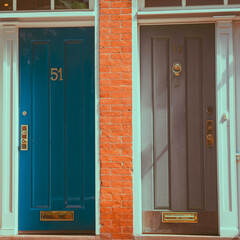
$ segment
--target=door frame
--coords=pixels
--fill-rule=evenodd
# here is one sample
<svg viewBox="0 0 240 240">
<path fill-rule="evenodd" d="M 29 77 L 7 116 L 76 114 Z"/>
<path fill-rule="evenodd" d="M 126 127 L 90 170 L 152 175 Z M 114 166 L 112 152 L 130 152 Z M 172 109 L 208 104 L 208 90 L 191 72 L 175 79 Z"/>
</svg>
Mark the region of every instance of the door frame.
<svg viewBox="0 0 240 240">
<path fill-rule="evenodd" d="M 57 17 L 51 16 L 52 13 L 38 13 L 36 18 L 36 13 L 19 13 L 18 21 L 12 21 L 5 22 L 4 19 L 0 19 L 0 62 L 4 63 L 0 67 L 0 114 L 3 113 L 0 117 L 0 176 L 2 176 L 0 179 L 0 235 L 18 235 L 18 191 L 19 167 L 18 163 L 19 159 L 19 28 L 36 28 L 59 27 L 83 27 L 94 26 L 95 28 L 95 92 L 95 233 L 97 236 L 100 232 L 100 155 L 99 151 L 100 139 L 100 127 L 99 123 L 100 115 L 99 102 L 100 100 L 99 91 L 99 7 L 97 1 L 95 1 L 95 11 L 88 15 L 83 12 L 74 13 L 74 18 L 71 17 L 71 13 L 58 13 Z"/>
<path fill-rule="evenodd" d="M 134 206 L 133 204 L 134 222 L 134 227 L 133 231 L 135 236 L 142 236 L 142 206 L 141 173 L 141 137 L 140 78 L 140 26 L 145 25 L 163 25 L 186 24 L 192 24 L 215 23 L 215 69 L 216 77 L 215 81 L 216 87 L 216 127 L 217 167 L 218 211 L 218 235 L 226 237 L 232 237 L 237 236 L 239 232 L 238 214 L 237 185 L 236 155 L 235 98 L 235 70 L 233 62 L 233 52 L 234 54 L 233 37 L 234 21 L 239 20 L 239 17 L 232 16 L 215 16 L 187 17 L 183 15 L 161 16 L 156 13 L 149 13 L 138 11 L 138 0 L 133 0 L 133 7 L 132 11 L 133 19 L 132 28 L 133 56 L 132 60 L 134 68 L 133 69 L 133 103 L 133 166 L 134 170 L 133 175 L 133 183 L 134 187 L 133 192 Z M 223 82 L 228 82 L 228 90 L 221 87 Z M 227 120 L 222 122 L 224 113 L 226 113 Z M 226 58 L 220 56 L 225 53 Z"/>
</svg>

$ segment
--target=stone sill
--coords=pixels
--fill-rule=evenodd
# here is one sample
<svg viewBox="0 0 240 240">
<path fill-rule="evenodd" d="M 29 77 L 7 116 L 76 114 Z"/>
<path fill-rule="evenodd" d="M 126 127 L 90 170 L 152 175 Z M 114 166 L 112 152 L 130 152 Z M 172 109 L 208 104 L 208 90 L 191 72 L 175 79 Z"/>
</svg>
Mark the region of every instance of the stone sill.
<svg viewBox="0 0 240 240">
<path fill-rule="evenodd" d="M 76 235 L 18 235 L 14 236 L 0 236 L 0 240 L 66 240 L 100 240 L 100 236 L 96 236 L 80 235 L 82 236 Z"/>
<path fill-rule="evenodd" d="M 239 236 L 233 237 L 226 237 L 212 236 L 208 236 L 186 235 L 180 235 L 182 236 L 176 235 L 142 235 L 140 236 L 136 236 L 135 235 L 134 240 L 238 240 L 238 239 L 240 240 L 240 238 Z"/>
</svg>

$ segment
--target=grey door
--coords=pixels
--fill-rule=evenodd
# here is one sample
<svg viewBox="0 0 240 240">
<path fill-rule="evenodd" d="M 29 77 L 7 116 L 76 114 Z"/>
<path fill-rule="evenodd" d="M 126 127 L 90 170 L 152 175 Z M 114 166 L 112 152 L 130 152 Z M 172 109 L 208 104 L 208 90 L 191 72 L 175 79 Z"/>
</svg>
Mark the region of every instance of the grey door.
<svg viewBox="0 0 240 240">
<path fill-rule="evenodd" d="M 141 26 L 141 106 L 142 184 L 143 228 L 144 233 L 206 234 L 217 234 L 218 225 L 217 202 L 217 172 L 215 134 L 215 117 L 216 113 L 215 102 L 215 38 L 214 25 L 210 24 L 203 25 L 153 26 Z"/>
</svg>

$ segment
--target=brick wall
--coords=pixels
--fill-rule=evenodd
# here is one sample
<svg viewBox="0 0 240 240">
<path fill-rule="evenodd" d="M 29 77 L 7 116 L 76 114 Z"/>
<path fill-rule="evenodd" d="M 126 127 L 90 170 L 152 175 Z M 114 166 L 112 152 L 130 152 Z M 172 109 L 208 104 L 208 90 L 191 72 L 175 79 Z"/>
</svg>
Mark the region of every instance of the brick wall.
<svg viewBox="0 0 240 240">
<path fill-rule="evenodd" d="M 100 0 L 100 126 L 101 130 L 100 137 L 101 184 L 100 203 L 101 235 L 103 239 L 132 239 L 133 231 L 133 202 L 132 179 L 132 60 L 132 18 L 131 14 L 132 10 L 132 4 L 131 0 Z"/>
</svg>

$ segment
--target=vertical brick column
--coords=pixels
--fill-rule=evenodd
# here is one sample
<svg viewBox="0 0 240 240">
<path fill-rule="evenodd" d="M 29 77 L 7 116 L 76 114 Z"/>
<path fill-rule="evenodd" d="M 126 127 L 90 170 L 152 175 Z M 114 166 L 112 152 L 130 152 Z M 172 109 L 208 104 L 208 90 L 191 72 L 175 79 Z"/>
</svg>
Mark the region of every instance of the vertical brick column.
<svg viewBox="0 0 240 240">
<path fill-rule="evenodd" d="M 133 233 L 133 201 L 132 178 L 132 14 L 132 0 L 100 0 L 100 130 L 100 145 L 101 179 L 100 208 L 101 229 L 100 230 L 102 239 L 132 239 Z"/>
</svg>

